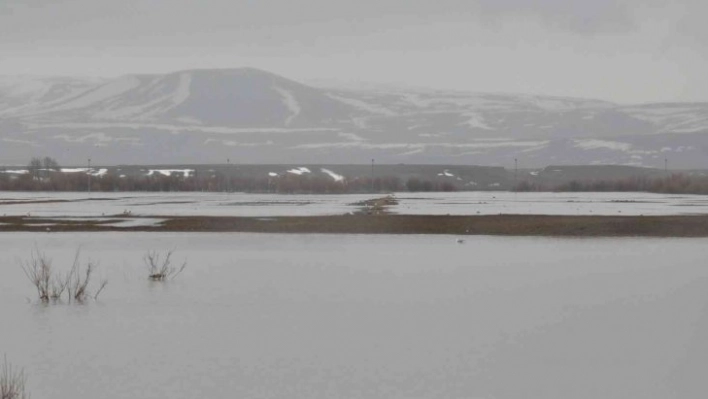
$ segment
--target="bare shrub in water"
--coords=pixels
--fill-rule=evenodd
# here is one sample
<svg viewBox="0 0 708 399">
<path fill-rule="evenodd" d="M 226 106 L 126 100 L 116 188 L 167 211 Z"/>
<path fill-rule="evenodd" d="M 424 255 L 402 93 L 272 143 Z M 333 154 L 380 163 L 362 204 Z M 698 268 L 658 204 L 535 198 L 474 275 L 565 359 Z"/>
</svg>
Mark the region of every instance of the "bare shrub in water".
<svg viewBox="0 0 708 399">
<path fill-rule="evenodd" d="M 170 279 L 175 277 L 179 274 L 186 268 L 187 262 L 183 262 L 179 267 L 172 264 L 172 255 L 174 254 L 174 250 L 170 250 L 163 255 L 153 250 L 146 252 L 143 258 L 145 264 L 148 270 L 148 278 L 155 281 L 162 281 L 166 279 Z"/>
<path fill-rule="evenodd" d="M 36 247 L 32 252 L 30 260 L 20 262 L 26 276 L 35 287 L 40 301 L 47 303 L 51 300 L 56 301 L 60 300 L 66 292 L 69 302 L 73 301 L 82 303 L 91 296 L 89 286 L 92 275 L 97 265 L 94 261 L 89 260 L 85 268 L 81 268 L 80 257 L 80 249 L 77 249 L 71 269 L 64 276 L 52 269 L 52 261 L 42 252 Z M 93 296 L 96 300 L 107 284 L 107 280 L 103 280 Z"/>
<path fill-rule="evenodd" d="M 89 260 L 84 271 L 82 271 L 79 259 L 80 251 L 77 250 L 72 267 L 66 278 L 66 288 L 68 293 L 69 301 L 73 300 L 82 303 L 91 295 L 88 288 L 92 274 L 97 265 L 94 261 Z M 107 280 L 103 280 L 93 297 L 95 300 L 98 297 L 107 284 Z"/>
<path fill-rule="evenodd" d="M 44 302 L 48 302 L 53 295 L 61 296 L 63 289 L 59 285 L 55 286 L 53 284 L 59 281 L 52 271 L 51 266 L 51 259 L 47 258 L 45 254 L 35 247 L 32 252 L 29 260 L 19 262 L 27 277 L 36 288 L 39 299 Z"/>
<path fill-rule="evenodd" d="M 27 378 L 23 369 L 15 370 L 12 365 L 7 360 L 6 356 L 4 356 L 3 362 L 0 366 L 0 399 L 25 399 L 29 398 L 29 394 L 26 391 L 26 384 Z"/>
</svg>

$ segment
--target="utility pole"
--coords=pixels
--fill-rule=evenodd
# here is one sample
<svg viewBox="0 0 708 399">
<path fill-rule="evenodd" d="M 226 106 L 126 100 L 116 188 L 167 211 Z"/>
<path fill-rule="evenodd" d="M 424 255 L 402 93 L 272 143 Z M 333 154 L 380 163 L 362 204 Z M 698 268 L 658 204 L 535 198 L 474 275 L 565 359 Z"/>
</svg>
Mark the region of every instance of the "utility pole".
<svg viewBox="0 0 708 399">
<path fill-rule="evenodd" d="M 514 191 L 516 191 L 518 186 L 518 179 L 517 181 L 518 175 L 518 165 L 517 158 L 514 159 L 515 164 L 514 179 Z"/>
<path fill-rule="evenodd" d="M 668 176 L 668 161 L 666 157 L 665 158 L 665 175 Z"/>
<path fill-rule="evenodd" d="M 88 158 L 88 166 L 87 170 L 88 184 L 88 193 L 91 193 L 91 158 Z"/>
<path fill-rule="evenodd" d="M 226 180 L 227 185 L 226 190 L 227 188 L 227 192 L 230 192 L 230 158 L 227 158 L 227 165 L 226 176 L 227 182 Z"/>
<path fill-rule="evenodd" d="M 373 194 L 374 190 L 374 159 L 372 159 L 371 162 L 371 191 Z"/>
</svg>

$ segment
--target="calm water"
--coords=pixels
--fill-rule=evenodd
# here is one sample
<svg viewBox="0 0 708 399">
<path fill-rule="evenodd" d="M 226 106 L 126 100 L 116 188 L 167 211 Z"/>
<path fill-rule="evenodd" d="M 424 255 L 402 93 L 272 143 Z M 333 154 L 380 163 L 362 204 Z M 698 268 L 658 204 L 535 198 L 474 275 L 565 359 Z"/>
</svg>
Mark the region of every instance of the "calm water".
<svg viewBox="0 0 708 399">
<path fill-rule="evenodd" d="M 708 367 L 708 264 L 705 258 L 706 239 L 567 239 L 470 237 L 461 245 L 454 236 L 364 236 L 136 233 L 66 234 L 0 233 L 0 353 L 27 370 L 32 398 L 564 398 L 698 398 L 708 393 L 705 371 Z M 84 257 L 101 261 L 98 276 L 110 281 L 99 301 L 82 306 L 42 306 L 27 300 L 34 293 L 15 260 L 26 259 L 35 243 L 54 259 L 56 266 L 69 261 L 79 244 Z M 147 249 L 174 249 L 178 260 L 186 257 L 189 265 L 182 275 L 167 284 L 148 282 L 141 258 Z"/>
</svg>

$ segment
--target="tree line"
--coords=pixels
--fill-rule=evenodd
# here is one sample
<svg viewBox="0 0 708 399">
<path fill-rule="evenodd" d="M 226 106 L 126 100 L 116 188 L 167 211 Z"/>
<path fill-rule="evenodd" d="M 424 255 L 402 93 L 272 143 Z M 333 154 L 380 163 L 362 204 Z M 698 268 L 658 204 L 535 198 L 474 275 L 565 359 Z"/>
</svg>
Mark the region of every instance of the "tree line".
<svg viewBox="0 0 708 399">
<path fill-rule="evenodd" d="M 451 183 L 412 178 L 405 180 L 395 176 L 381 177 L 352 177 L 337 181 L 328 176 L 286 174 L 275 177 L 254 177 L 232 176 L 219 172 L 208 174 L 190 174 L 186 176 L 182 173 L 142 175 L 118 175 L 110 173 L 89 176 L 87 172 L 78 172 L 70 173 L 62 172 L 58 163 L 50 157 L 31 159 L 25 174 L 0 173 L 0 191 L 63 191 L 128 192 L 133 191 L 156 192 L 182 191 L 187 192 L 253 192 L 290 194 L 301 193 L 333 194 L 379 192 L 424 191 L 455 191 L 456 187 Z"/>
<path fill-rule="evenodd" d="M 573 180 L 566 182 L 553 184 L 524 181 L 517 184 L 513 190 L 523 192 L 639 192 L 678 194 L 708 194 L 708 176 L 699 176 L 680 173 L 675 173 L 668 176 L 660 177 L 633 177 L 621 179 L 605 180 L 601 179 L 587 180 Z"/>
</svg>

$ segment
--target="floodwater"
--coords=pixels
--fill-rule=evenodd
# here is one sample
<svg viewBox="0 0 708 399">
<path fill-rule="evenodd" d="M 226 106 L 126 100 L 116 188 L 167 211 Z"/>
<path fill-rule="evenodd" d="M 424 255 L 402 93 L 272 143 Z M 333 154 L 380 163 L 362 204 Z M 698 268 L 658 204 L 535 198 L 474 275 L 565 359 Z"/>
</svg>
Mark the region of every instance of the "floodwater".
<svg viewBox="0 0 708 399">
<path fill-rule="evenodd" d="M 705 258 L 706 239 L 588 239 L 468 237 L 459 245 L 455 236 L 322 235 L 141 233 L 0 233 L 0 349 L 13 363 L 26 369 L 33 398 L 462 398 L 699 398 L 708 394 L 708 270 Z M 40 305 L 31 296 L 35 293 L 16 262 L 27 258 L 36 244 L 62 269 L 81 245 L 83 258 L 101 262 L 96 276 L 110 281 L 98 300 L 84 305 Z M 146 251 L 176 249 L 175 260 L 187 259 L 188 267 L 177 279 L 163 283 L 149 282 L 141 258 Z"/>
<path fill-rule="evenodd" d="M 42 217 L 90 217 L 95 218 L 128 213 L 135 216 L 164 216 L 187 215 L 210 216 L 257 216 L 262 217 L 285 216 L 339 215 L 360 210 L 359 201 L 380 197 L 387 194 L 296 195 L 233 193 L 46 193 L 0 192 L 0 215 L 26 215 Z M 683 215 L 708 214 L 708 196 L 640 193 L 525 193 L 503 192 L 456 192 L 452 193 L 394 193 L 399 203 L 388 208 L 390 212 L 399 214 L 452 215 L 539 214 L 554 215 Z"/>
</svg>

